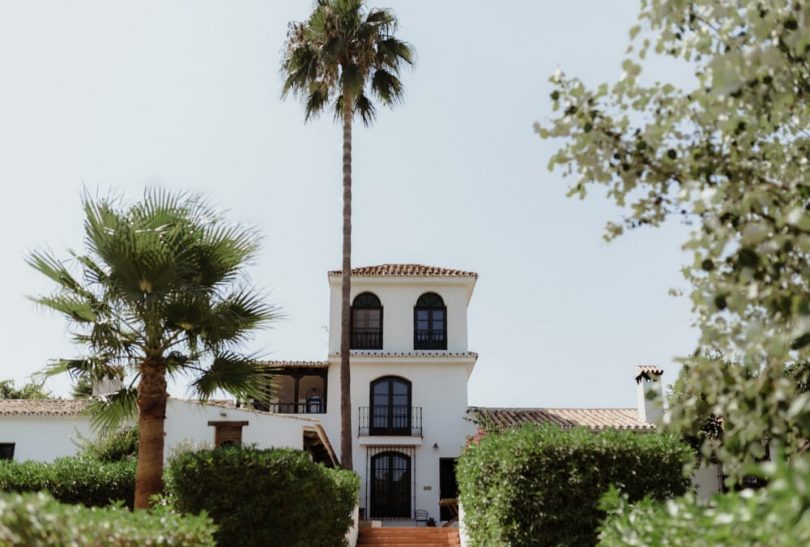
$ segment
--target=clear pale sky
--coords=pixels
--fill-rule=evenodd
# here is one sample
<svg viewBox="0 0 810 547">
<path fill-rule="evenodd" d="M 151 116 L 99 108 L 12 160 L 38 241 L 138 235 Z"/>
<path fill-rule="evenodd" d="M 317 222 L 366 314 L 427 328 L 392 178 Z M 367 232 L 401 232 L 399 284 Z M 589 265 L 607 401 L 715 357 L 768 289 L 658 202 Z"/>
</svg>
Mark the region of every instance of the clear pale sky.
<svg viewBox="0 0 810 547">
<path fill-rule="evenodd" d="M 592 84 L 619 79 L 628 30 L 637 16 L 636 0 L 453 1 L 375 0 L 370 4 L 394 8 L 401 21 L 400 37 L 415 45 L 418 65 L 404 75 L 406 102 L 392 111 L 381 109 L 376 126 L 354 131 L 354 265 L 411 262 L 473 270 L 481 274 L 469 308 L 470 348 L 481 355 L 468 387 L 470 404 L 508 406 L 635 406 L 634 365 L 655 363 L 666 368 L 665 383 L 675 380 L 675 357 L 689 353 L 695 341 L 687 299 L 668 296 L 668 288 L 687 289 L 678 270 L 687 259 L 679 249 L 687 228 L 678 225 L 634 232 L 609 245 L 602 242 L 602 227 L 619 211 L 599 194 L 582 201 L 565 198 L 567 182 L 545 167 L 557 144 L 538 139 L 531 124 L 551 116 L 548 77 L 558 66 Z M 138 198 L 146 185 L 204 193 L 234 220 L 258 226 L 264 235 L 263 249 L 251 270 L 252 278 L 287 315 L 250 345 L 269 359 L 324 359 L 327 351 L 328 291 L 326 271 L 340 267 L 341 132 L 329 117 L 304 125 L 302 105 L 280 99 L 279 61 L 288 21 L 307 17 L 310 1 L 32 1 L 0 3 L 0 305 L 0 344 L 4 348 L 0 377 L 22 381 L 54 357 L 74 355 L 63 319 L 35 307 L 24 297 L 50 289 L 23 261 L 28 250 L 48 247 L 60 255 L 82 246 L 80 199 L 83 187 Z M 654 61 L 650 77 L 674 78 L 672 68 Z M 47 384 L 56 394 L 67 395 L 69 380 L 58 377 Z"/>
</svg>

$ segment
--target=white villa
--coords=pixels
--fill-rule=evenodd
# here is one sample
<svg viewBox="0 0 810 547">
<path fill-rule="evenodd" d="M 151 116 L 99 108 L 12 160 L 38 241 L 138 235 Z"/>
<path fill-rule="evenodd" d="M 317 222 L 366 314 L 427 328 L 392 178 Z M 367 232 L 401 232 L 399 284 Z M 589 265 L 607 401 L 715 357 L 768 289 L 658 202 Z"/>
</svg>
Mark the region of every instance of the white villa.
<svg viewBox="0 0 810 547">
<path fill-rule="evenodd" d="M 361 477 L 360 515 L 368 520 L 451 520 L 453 508 L 439 501 L 458 497 L 453 465 L 482 418 L 507 426 L 527 421 L 556 423 L 562 427 L 619 428 L 652 431 L 662 418 L 661 397 L 649 397 L 649 391 L 661 395 L 660 368 L 646 366 L 636 369 L 637 409 L 529 409 L 468 407 L 467 384 L 478 358 L 468 347 L 467 312 L 478 274 L 453 269 L 405 264 L 385 264 L 352 270 L 351 384 L 353 453 L 354 469 Z M 167 410 L 166 454 L 187 443 L 249 443 L 264 447 L 287 446 L 310 451 L 317 460 L 334 466 L 339 459 L 340 345 L 340 272 L 329 272 L 330 297 L 329 354 L 324 361 L 274 361 L 267 364 L 276 369 L 279 385 L 272 403 L 238 407 L 233 401 L 201 403 L 172 399 Z M 89 418 L 81 412 L 86 404 L 78 401 L 0 401 L 0 456 L 44 460 L 76 453 L 75 438 L 90 435 Z M 696 481 L 703 492 L 716 491 L 718 478 L 715 470 Z"/>
</svg>

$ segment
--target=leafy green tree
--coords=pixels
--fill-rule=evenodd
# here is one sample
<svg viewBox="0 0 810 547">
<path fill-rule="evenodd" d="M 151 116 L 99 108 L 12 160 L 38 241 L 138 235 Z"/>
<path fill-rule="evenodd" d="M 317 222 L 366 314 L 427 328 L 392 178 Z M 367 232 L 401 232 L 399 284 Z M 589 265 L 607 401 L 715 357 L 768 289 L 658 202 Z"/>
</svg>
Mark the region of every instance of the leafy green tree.
<svg viewBox="0 0 810 547">
<path fill-rule="evenodd" d="M 32 381 L 25 384 L 19 388 L 16 387 L 14 380 L 9 379 L 0 381 L 0 399 L 45 399 L 52 398 L 52 394 L 44 388 L 44 383 Z"/>
<path fill-rule="evenodd" d="M 290 23 L 282 65 L 284 78 L 283 97 L 291 93 L 305 101 L 305 121 L 329 108 L 343 126 L 343 212 L 341 342 L 340 346 L 341 362 L 341 462 L 344 468 L 352 469 L 350 377 L 349 355 L 350 347 L 350 301 L 352 182 L 352 125 L 356 114 L 367 127 L 377 116 L 372 96 L 385 106 L 393 106 L 403 99 L 403 87 L 399 77 L 402 65 L 413 63 L 413 51 L 410 45 L 396 38 L 398 22 L 393 12 L 387 9 L 367 8 L 362 0 L 319 0 L 307 21 Z"/>
<path fill-rule="evenodd" d="M 237 352 L 238 346 L 273 317 L 273 310 L 248 283 L 244 267 L 257 251 L 257 237 L 253 230 L 228 223 L 199 198 L 159 191 L 147 191 L 142 200 L 129 207 L 114 199 L 83 199 L 86 254 L 71 253 L 71 261 L 62 261 L 45 252 L 35 252 L 29 256 L 29 265 L 58 284 L 55 294 L 34 299 L 39 304 L 64 315 L 73 327 L 73 339 L 86 348 L 86 357 L 60 360 L 48 373 L 68 372 L 93 379 L 113 376 L 122 368 L 128 372 L 129 382 L 118 391 L 93 403 L 96 424 L 109 429 L 137 411 L 139 433 L 135 501 L 136 508 L 147 508 L 150 498 L 162 489 L 167 378 L 183 376 L 191 379 L 190 390 L 203 401 L 221 389 L 243 398 L 263 397 L 261 387 L 268 379 L 266 370 L 257 366 L 252 358 Z M 76 276 L 68 266 L 75 266 Z"/>
<path fill-rule="evenodd" d="M 616 238 L 627 228 L 659 225 L 671 217 L 684 218 L 695 226 L 684 246 L 693 256 L 683 273 L 692 284 L 691 301 L 701 337 L 687 380 L 692 394 L 703 394 L 712 413 L 723 417 L 724 443 L 704 448 L 717 453 L 730 473 L 741 473 L 743 464 L 762 458 L 766 442 L 790 455 L 810 436 L 810 394 L 796 394 L 796 384 L 785 373 L 786 364 L 810 357 L 810 100 L 810 3 L 791 0 L 644 0 L 638 24 L 630 30 L 631 42 L 621 81 L 592 88 L 559 72 L 552 77 L 555 116 L 549 123 L 535 125 L 541 137 L 565 139 L 562 146 L 552 158 L 549 165 L 575 177 L 569 195 L 584 197 L 589 188 L 600 185 L 627 212 L 623 220 L 607 226 L 606 239 Z M 690 64 L 696 79 L 681 89 L 670 83 L 644 83 L 640 77 L 644 61 L 650 51 Z M 674 423 L 694 423 L 697 400 L 688 399 L 674 409 Z M 739 365 L 719 365 L 711 356 L 718 350 Z"/>
</svg>

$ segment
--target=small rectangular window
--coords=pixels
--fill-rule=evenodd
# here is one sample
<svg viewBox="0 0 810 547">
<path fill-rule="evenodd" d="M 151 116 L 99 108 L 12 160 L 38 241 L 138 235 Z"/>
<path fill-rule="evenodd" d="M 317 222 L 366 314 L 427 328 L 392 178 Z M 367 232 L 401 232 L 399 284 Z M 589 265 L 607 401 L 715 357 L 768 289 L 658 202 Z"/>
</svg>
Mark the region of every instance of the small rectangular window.
<svg viewBox="0 0 810 547">
<path fill-rule="evenodd" d="M 0 443 L 0 460 L 13 460 L 15 451 L 15 443 Z"/>
</svg>

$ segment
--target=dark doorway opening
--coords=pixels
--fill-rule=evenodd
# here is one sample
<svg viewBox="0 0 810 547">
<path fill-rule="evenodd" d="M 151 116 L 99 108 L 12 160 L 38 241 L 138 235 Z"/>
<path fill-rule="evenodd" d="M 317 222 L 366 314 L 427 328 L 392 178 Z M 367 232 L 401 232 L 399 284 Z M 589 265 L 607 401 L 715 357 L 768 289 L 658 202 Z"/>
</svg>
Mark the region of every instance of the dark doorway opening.
<svg viewBox="0 0 810 547">
<path fill-rule="evenodd" d="M 456 475 L 456 468 L 457 458 L 440 458 L 439 464 L 440 466 L 440 499 L 458 499 L 458 487 Z M 448 507 L 440 506 L 440 520 L 447 521 L 454 517 Z"/>
</svg>

